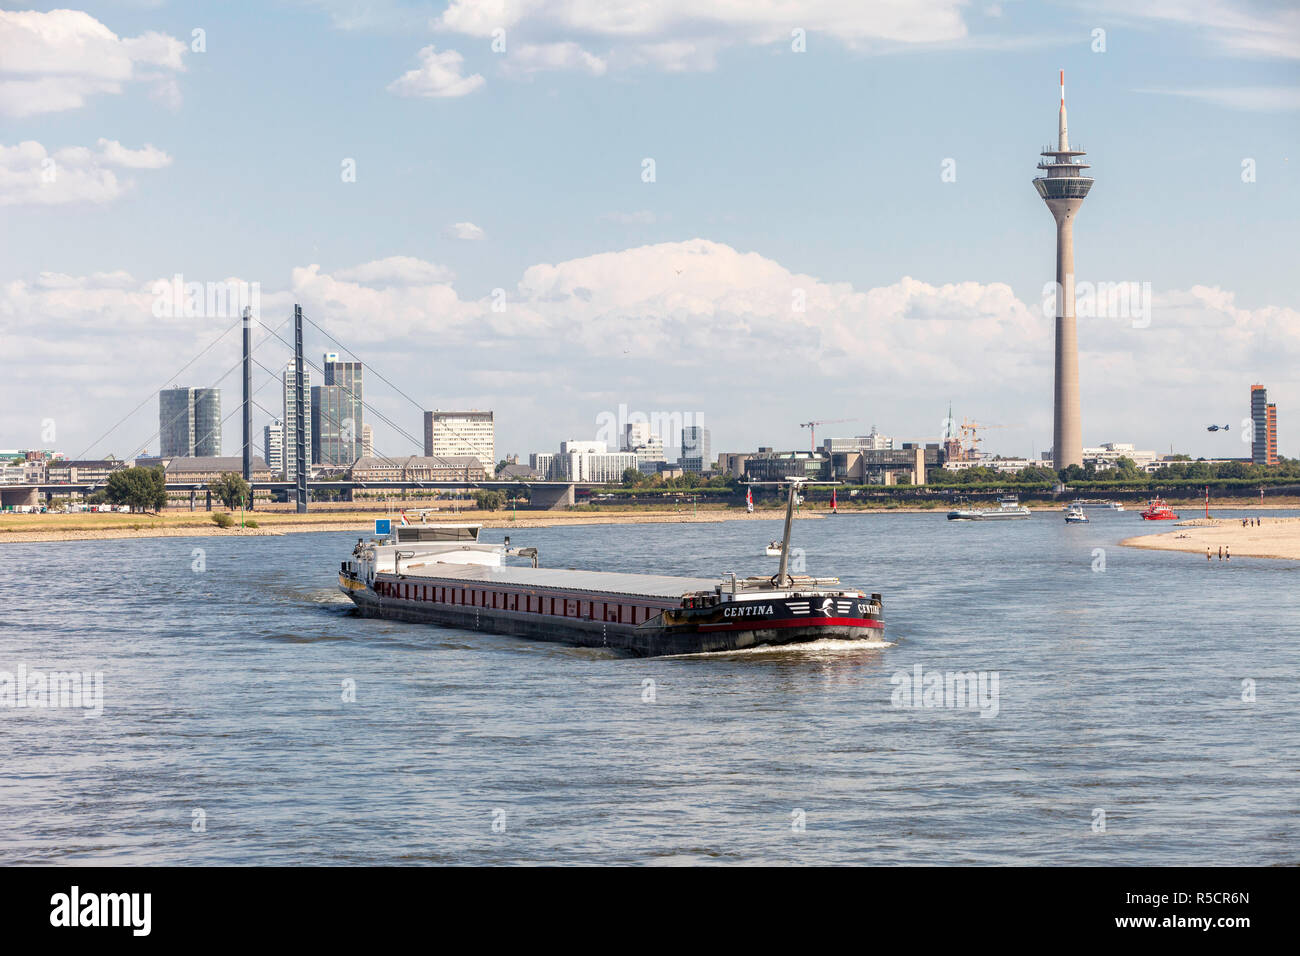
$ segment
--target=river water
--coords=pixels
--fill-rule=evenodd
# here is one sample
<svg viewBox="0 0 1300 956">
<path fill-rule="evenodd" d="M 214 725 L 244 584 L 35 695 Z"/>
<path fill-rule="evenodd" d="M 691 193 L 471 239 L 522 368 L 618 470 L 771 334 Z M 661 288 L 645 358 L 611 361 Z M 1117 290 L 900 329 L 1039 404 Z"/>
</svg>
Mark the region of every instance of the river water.
<svg viewBox="0 0 1300 956">
<path fill-rule="evenodd" d="M 0 551 L 0 672 L 71 670 L 102 673 L 102 716 L 74 708 L 0 707 L 0 863 L 206 864 L 573 863 L 1246 864 L 1297 863 L 1300 842 L 1300 563 L 1241 558 L 1230 561 L 1117 547 L 1120 538 L 1153 530 L 1132 513 L 1094 513 L 1091 525 L 1067 527 L 1057 513 L 1006 523 L 948 523 L 941 514 L 842 516 L 795 524 L 808 571 L 884 593 L 888 646 L 844 645 L 642 660 L 479 633 L 357 618 L 333 585 L 356 535 L 306 534 L 241 539 L 179 538 L 5 545 Z M 540 547 L 543 566 L 707 575 L 775 570 L 761 549 L 781 528 L 768 521 L 517 529 L 512 542 Z M 902 692 L 919 665 L 922 676 L 977 672 L 986 696 L 967 702 Z"/>
</svg>

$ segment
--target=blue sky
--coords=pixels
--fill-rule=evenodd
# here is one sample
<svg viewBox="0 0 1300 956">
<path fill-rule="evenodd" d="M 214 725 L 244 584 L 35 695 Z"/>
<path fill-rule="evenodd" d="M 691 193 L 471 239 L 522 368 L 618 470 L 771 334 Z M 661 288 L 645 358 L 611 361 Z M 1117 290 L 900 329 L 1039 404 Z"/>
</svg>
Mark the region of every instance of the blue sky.
<svg viewBox="0 0 1300 956">
<path fill-rule="evenodd" d="M 140 37 L 128 75 L 87 65 L 96 53 L 53 41 L 39 62 L 0 70 L 0 97 L 0 148 L 36 142 L 48 153 L 110 141 L 132 151 L 123 163 L 87 159 L 85 190 L 63 178 L 53 193 L 23 186 L 35 154 L 7 157 L 0 201 L 0 333 L 30 361 L 0 388 L 0 447 L 37 446 L 40 421 L 59 422 L 59 448 L 78 453 L 225 326 L 216 318 L 169 324 L 139 314 L 153 280 L 178 273 L 201 283 L 235 277 L 262 284 L 265 323 L 277 325 L 295 300 L 426 407 L 496 408 L 500 450 L 525 453 L 591 435 L 597 415 L 624 402 L 637 409 L 693 411 L 713 428 L 715 450 L 804 445 L 799 420 L 851 417 L 901 438 L 934 438 L 951 398 L 957 415 L 1015 425 L 987 445 L 1023 455 L 1050 442 L 1050 325 L 1038 305 L 1054 269 L 1052 220 L 1031 186 L 1038 149 L 1055 136 L 1058 69 L 1066 69 L 1071 139 L 1086 148 L 1097 182 L 1075 226 L 1079 278 L 1150 283 L 1155 300 L 1150 327 L 1081 325 L 1085 445 L 1114 439 L 1214 456 L 1244 453 L 1204 424 L 1241 421 L 1251 381 L 1264 381 L 1279 404 L 1283 454 L 1300 455 L 1296 249 L 1300 20 L 1283 5 L 1163 1 L 1153 17 L 1110 3 L 911 4 L 789 3 L 771 17 L 762 1 L 727 19 L 691 15 L 696 5 L 514 3 L 446 5 L 322 2 L 253 4 L 104 2 L 78 8 L 121 41 Z M 93 451 L 125 454 L 157 425 L 154 405 Z M 418 435 L 416 410 L 372 381 L 370 398 Z M 358 266 L 400 257 L 404 273 L 388 285 L 356 278 Z M 787 322 L 777 302 L 791 286 L 808 290 L 815 305 Z M 207 385 L 236 355 L 196 367 L 182 384 Z M 0 43 L 21 43 L 31 21 L 8 21 Z M 417 451 L 377 424 L 384 452 Z M 499 287 L 512 304 L 502 317 L 486 305 Z M 790 30 L 807 29 L 806 52 L 792 52 Z M 491 50 L 495 22 L 505 25 L 506 52 Z M 342 182 L 341 163 L 356 160 L 356 182 Z M 206 52 L 191 50 L 193 29 L 205 30 Z M 644 158 L 655 159 L 655 182 L 641 181 Z M 233 411 L 238 382 L 226 380 L 226 403 Z M 955 161 L 955 182 L 940 177 L 946 159 Z"/>
</svg>

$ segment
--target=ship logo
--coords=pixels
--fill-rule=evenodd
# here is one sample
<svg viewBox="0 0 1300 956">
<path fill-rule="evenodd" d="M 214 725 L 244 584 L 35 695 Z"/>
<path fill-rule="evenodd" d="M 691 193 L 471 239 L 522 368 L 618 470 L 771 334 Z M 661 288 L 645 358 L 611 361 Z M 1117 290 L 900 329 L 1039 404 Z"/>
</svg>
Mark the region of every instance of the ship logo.
<svg viewBox="0 0 1300 956">
<path fill-rule="evenodd" d="M 822 602 L 820 608 L 820 613 L 824 616 L 830 617 L 833 616 L 835 607 L 835 601 L 831 598 L 825 598 Z"/>
</svg>

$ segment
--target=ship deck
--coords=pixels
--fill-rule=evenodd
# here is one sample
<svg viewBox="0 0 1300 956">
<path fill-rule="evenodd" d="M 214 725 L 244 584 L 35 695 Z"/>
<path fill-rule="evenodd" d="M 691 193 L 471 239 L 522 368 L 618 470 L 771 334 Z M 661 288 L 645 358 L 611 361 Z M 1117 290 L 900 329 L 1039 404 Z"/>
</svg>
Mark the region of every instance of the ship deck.
<svg viewBox="0 0 1300 956">
<path fill-rule="evenodd" d="M 577 591 L 640 597 L 676 599 L 689 592 L 713 590 L 719 583 L 718 579 L 578 570 L 443 563 L 418 564 L 417 560 L 403 566 L 402 575 L 405 579 L 434 579 L 515 587 Z"/>
</svg>

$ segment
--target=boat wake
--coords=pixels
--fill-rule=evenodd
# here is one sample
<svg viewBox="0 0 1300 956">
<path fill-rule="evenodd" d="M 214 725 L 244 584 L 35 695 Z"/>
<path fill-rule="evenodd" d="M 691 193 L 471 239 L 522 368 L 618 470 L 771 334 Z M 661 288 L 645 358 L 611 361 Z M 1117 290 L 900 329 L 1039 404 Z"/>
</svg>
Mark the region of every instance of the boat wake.
<svg viewBox="0 0 1300 956">
<path fill-rule="evenodd" d="M 765 645 L 742 649 L 659 656 L 655 659 L 692 659 L 726 657 L 765 656 L 779 655 L 798 656 L 814 656 L 832 654 L 847 654 L 860 652 L 866 650 L 877 650 L 895 646 L 895 642 L 833 639 L 827 639 L 796 644 L 774 645 Z"/>
</svg>

